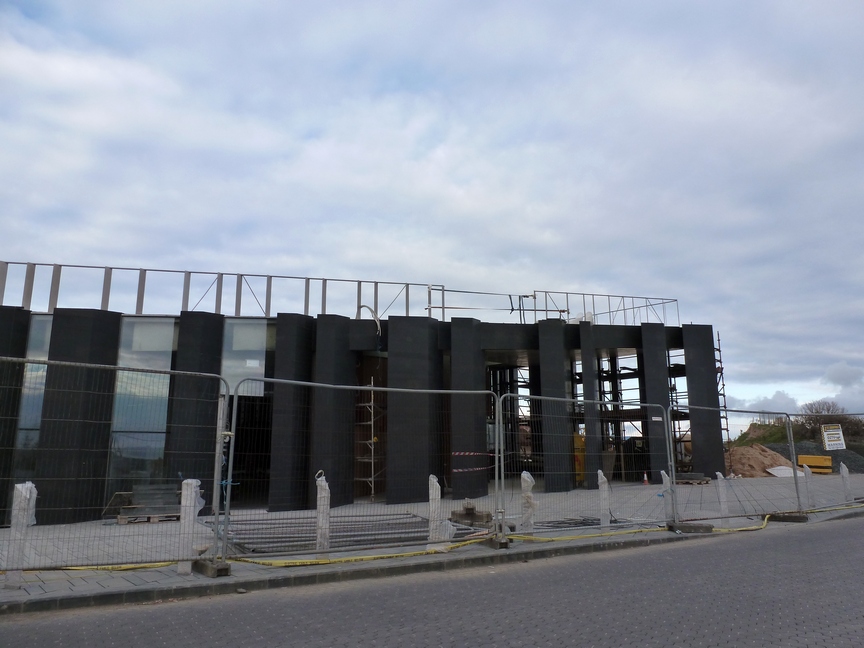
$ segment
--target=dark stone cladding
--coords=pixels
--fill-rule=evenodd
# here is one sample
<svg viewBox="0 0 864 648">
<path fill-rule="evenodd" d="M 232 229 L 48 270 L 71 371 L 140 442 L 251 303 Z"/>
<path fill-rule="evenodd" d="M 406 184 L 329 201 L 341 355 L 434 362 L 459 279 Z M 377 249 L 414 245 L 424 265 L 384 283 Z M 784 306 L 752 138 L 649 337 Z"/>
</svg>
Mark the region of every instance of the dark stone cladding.
<svg viewBox="0 0 864 648">
<path fill-rule="evenodd" d="M 312 388 L 311 401 L 309 448 L 309 463 L 306 484 L 314 484 L 315 475 L 322 471 L 329 485 L 331 506 L 339 506 L 353 502 L 355 447 L 354 433 L 355 395 L 354 390 L 337 390 L 325 388 Z M 313 365 L 313 382 L 329 385 L 357 385 L 357 354 L 349 348 L 350 319 L 336 315 L 319 315 L 317 319 L 315 351 Z M 315 508 L 317 493 L 310 485 L 307 495 L 308 508 Z"/>
<path fill-rule="evenodd" d="M 174 375 L 170 384 L 165 449 L 166 478 L 177 480 L 177 485 L 185 478 L 199 479 L 205 502 L 212 503 L 212 476 L 214 471 L 215 433 L 219 416 L 219 398 L 223 385 L 219 379 L 202 376 L 182 376 Z M 220 375 L 221 369 L 224 322 L 224 316 L 207 312 L 183 311 L 179 317 L 178 342 L 174 365 L 175 371 Z"/>
<path fill-rule="evenodd" d="M 46 373 L 45 387 L 34 479 L 38 489 L 37 518 L 42 524 L 60 524 L 100 519 L 107 474 L 116 372 L 120 335 L 121 313 L 108 311 L 58 308 L 53 314 L 48 360 L 106 366 L 110 369 L 61 365 L 50 365 Z"/>
<path fill-rule="evenodd" d="M 387 481 L 387 502 L 393 504 L 428 501 L 429 475 L 444 476 L 445 463 L 449 464 L 448 439 L 443 438 L 445 421 L 440 420 L 442 401 L 441 395 L 418 393 L 414 394 L 394 392 L 389 394 L 387 424 L 388 442 L 386 471 Z M 389 336 L 388 347 L 388 385 L 393 388 L 424 390 L 437 390 L 443 387 L 442 353 L 439 347 L 439 322 L 425 317 L 391 317 L 388 321 Z"/>
<path fill-rule="evenodd" d="M 466 452 L 475 454 L 453 456 L 452 468 L 456 470 L 451 477 L 453 500 L 485 496 L 488 491 L 488 474 L 489 458 L 483 454 L 487 452 L 486 424 L 487 398 L 481 395 L 455 396 L 451 396 L 451 419 L 452 423 L 451 442 L 453 452 Z M 455 390 L 482 391 L 486 389 L 486 370 L 484 353 L 482 347 L 481 324 L 477 319 L 455 318 L 450 323 L 451 379 L 451 388 Z"/>
<path fill-rule="evenodd" d="M 614 326 L 547 320 L 534 324 L 496 324 L 463 317 L 444 323 L 424 317 L 392 317 L 380 323 L 331 315 L 279 314 L 275 319 L 274 378 L 348 386 L 357 385 L 364 354 L 386 356 L 386 384 L 393 388 L 476 390 L 488 389 L 488 366 L 493 355 L 506 370 L 508 358 L 530 368 L 530 394 L 561 399 L 572 396 L 573 361 L 581 361 L 582 396 L 588 401 L 599 398 L 601 360 L 624 350 L 637 356 L 640 401 L 669 407 L 670 350 L 683 350 L 690 404 L 716 409 L 690 411 L 695 471 L 711 475 L 724 469 L 712 326 L 667 327 L 661 324 Z M 104 492 L 114 387 L 114 371 L 53 366 L 48 371 L 39 446 L 40 522 L 63 522 L 98 517 Z M 390 393 L 387 401 L 386 498 L 390 504 L 426 501 L 430 474 L 449 481 L 455 499 L 482 496 L 488 489 L 486 418 L 490 413 L 488 397 Z M 333 507 L 354 501 L 355 425 L 356 394 L 352 391 L 275 384 L 273 391 L 268 509 L 275 512 L 315 506 L 314 476 L 321 469 L 328 479 Z M 220 380 L 214 378 L 176 376 L 171 381 L 165 454 L 168 476 L 212 475 Z M 56 309 L 48 359 L 116 366 L 121 315 L 115 312 Z M 546 491 L 567 491 L 577 486 L 573 452 L 574 420 L 563 403 L 545 401 L 532 416 L 533 447 L 543 455 Z M 221 369 L 224 316 L 205 312 L 185 312 L 180 315 L 175 370 L 219 375 Z M 0 478 L 8 492 L 22 380 L 21 368 L 6 368 L 0 372 Z M 0 352 L 19 358 L 26 354 L 28 311 L 0 307 Z M 602 438 L 597 405 L 584 405 L 587 456 L 585 487 L 596 487 Z M 668 455 L 662 423 L 645 414 L 651 481 L 658 481 Z M 87 396 L 74 393 L 76 385 L 85 387 Z M 210 479 L 202 479 L 202 485 L 209 496 Z M 480 453 L 453 457 L 452 452 Z"/>
<path fill-rule="evenodd" d="M 719 407 L 719 397 L 713 335 L 713 328 L 709 325 L 690 325 L 682 326 L 683 342 L 688 395 L 693 463 L 693 471 L 713 477 L 717 472 L 726 475 L 721 421 L 717 411 Z"/>
<path fill-rule="evenodd" d="M 268 497 L 268 510 L 272 512 L 304 509 L 309 506 L 309 439 L 310 427 L 309 404 L 312 390 L 306 387 L 276 383 L 274 387 L 270 466 L 270 485 Z M 314 318 L 299 314 L 279 314 L 276 319 L 276 344 L 274 366 L 274 379 L 311 382 L 313 377 L 313 361 L 316 343 L 316 322 Z"/>
</svg>

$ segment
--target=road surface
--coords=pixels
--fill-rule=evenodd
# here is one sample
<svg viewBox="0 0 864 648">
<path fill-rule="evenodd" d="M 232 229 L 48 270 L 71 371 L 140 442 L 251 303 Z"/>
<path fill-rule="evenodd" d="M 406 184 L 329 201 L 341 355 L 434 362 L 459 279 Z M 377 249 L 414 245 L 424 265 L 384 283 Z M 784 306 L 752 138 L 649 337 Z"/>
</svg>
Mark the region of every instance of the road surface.
<svg viewBox="0 0 864 648">
<path fill-rule="evenodd" d="M 239 594 L 186 601 L 0 617 L 0 644 L 3 648 L 208 647 L 298 646 L 305 648 L 343 646 L 583 646 L 587 647 L 864 646 L 864 518 L 803 525 L 771 524 L 763 531 L 728 534 L 650 547 L 434 573 Z"/>
</svg>

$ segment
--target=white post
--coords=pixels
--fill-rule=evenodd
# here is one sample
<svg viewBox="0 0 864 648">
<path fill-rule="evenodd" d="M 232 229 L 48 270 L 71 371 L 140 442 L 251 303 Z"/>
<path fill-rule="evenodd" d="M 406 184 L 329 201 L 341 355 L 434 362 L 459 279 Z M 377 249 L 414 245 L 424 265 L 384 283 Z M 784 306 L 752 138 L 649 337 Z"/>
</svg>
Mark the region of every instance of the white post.
<svg viewBox="0 0 864 648">
<path fill-rule="evenodd" d="M 316 476 L 317 498 L 317 528 L 316 549 L 319 551 L 328 551 L 330 547 L 330 489 L 322 470 Z"/>
<path fill-rule="evenodd" d="M 428 485 L 429 491 L 429 519 L 428 540 L 431 542 L 440 542 L 444 540 L 441 531 L 442 514 L 441 507 L 441 490 L 439 482 L 435 475 L 429 475 Z"/>
<path fill-rule="evenodd" d="M 533 535 L 534 527 L 534 517 L 537 507 L 537 503 L 532 491 L 536 481 L 528 471 L 522 471 L 521 476 L 522 502 L 522 509 L 521 532 L 527 535 Z"/>
<path fill-rule="evenodd" d="M 194 545 L 195 528 L 197 516 L 204 504 L 201 494 L 200 485 L 200 480 L 194 479 L 187 479 L 182 482 L 181 493 L 179 539 L 179 558 L 176 572 L 180 575 L 190 575 L 192 570 L 192 560 L 197 559 L 198 553 Z"/>
<path fill-rule="evenodd" d="M 727 524 L 727 520 L 729 513 L 727 487 L 727 481 L 721 472 L 716 472 L 716 477 L 715 484 L 719 502 L 721 519 L 720 520 L 720 526 L 724 528 Z"/>
<path fill-rule="evenodd" d="M 602 470 L 598 470 L 598 483 L 599 491 L 600 513 L 600 524 L 601 528 L 607 528 L 611 526 L 610 495 L 608 480 L 605 477 Z"/>
<path fill-rule="evenodd" d="M 442 507 L 441 496 L 441 490 L 438 478 L 434 475 L 429 475 L 429 522 L 428 539 L 430 543 L 437 543 L 446 542 L 455 538 L 456 528 L 445 516 Z M 470 505 L 470 500 L 466 499 L 465 502 L 466 506 Z"/>
<path fill-rule="evenodd" d="M 667 522 L 674 522 L 674 513 L 672 508 L 673 504 L 671 493 L 671 479 L 665 470 L 661 470 L 661 475 L 663 486 L 662 496 L 664 500 L 664 507 L 665 517 Z"/>
<path fill-rule="evenodd" d="M 804 480 L 808 506 L 811 510 L 815 508 L 815 504 L 812 486 L 812 472 L 809 466 L 804 465 L 803 469 L 804 475 Z M 795 469 L 793 465 L 793 470 Z"/>
<path fill-rule="evenodd" d="M 15 484 L 12 507 L 9 549 L 7 557 L 5 589 L 19 589 L 22 581 L 22 573 L 25 561 L 27 532 L 28 527 L 36 524 L 35 511 L 37 492 L 34 483 L 26 482 L 22 484 Z"/>
<path fill-rule="evenodd" d="M 848 469 L 845 464 L 841 462 L 840 467 L 840 473 L 842 481 L 844 493 L 844 502 L 848 503 L 854 501 L 853 495 L 852 494 L 851 483 Z"/>
</svg>

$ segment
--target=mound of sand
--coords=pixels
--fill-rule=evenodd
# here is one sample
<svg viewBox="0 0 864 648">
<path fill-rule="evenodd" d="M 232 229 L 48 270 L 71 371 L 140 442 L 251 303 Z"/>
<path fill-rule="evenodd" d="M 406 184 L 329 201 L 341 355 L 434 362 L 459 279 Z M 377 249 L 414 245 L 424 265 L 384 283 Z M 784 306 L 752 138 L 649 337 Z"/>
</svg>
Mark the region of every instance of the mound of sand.
<svg viewBox="0 0 864 648">
<path fill-rule="evenodd" d="M 727 475 L 733 475 L 745 477 L 772 477 L 766 469 L 781 466 L 792 467 L 792 463 L 781 455 L 759 444 L 743 447 L 732 447 L 725 455 L 726 461 Z"/>
</svg>

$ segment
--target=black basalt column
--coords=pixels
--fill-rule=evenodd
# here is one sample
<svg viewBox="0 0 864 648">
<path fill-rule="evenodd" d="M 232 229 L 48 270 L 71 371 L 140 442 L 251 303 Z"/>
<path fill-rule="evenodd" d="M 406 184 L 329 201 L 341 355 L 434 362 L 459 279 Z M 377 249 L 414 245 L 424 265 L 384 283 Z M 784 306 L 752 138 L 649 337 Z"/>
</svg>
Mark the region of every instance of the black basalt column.
<svg viewBox="0 0 864 648">
<path fill-rule="evenodd" d="M 647 408 L 644 425 L 647 432 L 650 471 L 649 478 L 652 483 L 658 484 L 662 482 L 661 470 L 668 470 L 668 443 L 665 416 L 660 409 L 667 413 L 670 402 L 668 357 L 665 326 L 660 323 L 641 323 L 642 348 L 639 354 L 640 369 L 640 399 L 643 403 L 660 406 Z"/>
<path fill-rule="evenodd" d="M 6 521 L 11 504 L 10 493 L 12 486 L 12 465 L 24 373 L 24 363 L 10 362 L 0 362 L 0 525 Z M 0 306 L 0 357 L 22 358 L 26 356 L 30 316 L 30 312 L 18 307 Z"/>
<path fill-rule="evenodd" d="M 586 402 L 584 406 L 586 457 L 586 466 L 585 487 L 591 489 L 598 489 L 598 471 L 602 466 L 602 436 L 597 403 Z M 583 379 L 583 397 L 585 401 L 597 401 L 599 394 L 599 380 L 597 362 L 597 353 L 594 330 L 592 323 L 583 321 L 579 323 L 580 329 L 580 336 L 581 360 Z"/>
<path fill-rule="evenodd" d="M 176 480 L 178 487 L 183 479 L 199 479 L 207 505 L 212 503 L 212 486 L 219 414 L 219 400 L 222 382 L 216 378 L 174 375 L 171 380 L 165 449 L 165 477 L 169 482 Z M 179 316 L 178 341 L 174 370 L 183 372 L 220 375 L 223 343 L 224 316 L 210 312 L 185 311 Z"/>
<path fill-rule="evenodd" d="M 713 477 L 717 471 L 725 475 L 725 465 L 715 356 L 712 325 L 684 325 L 682 328 L 688 398 L 688 403 L 691 407 L 690 414 L 693 471 Z M 692 406 L 706 407 L 712 409 L 697 409 Z"/>
<path fill-rule="evenodd" d="M 463 456 L 454 454 L 452 463 L 453 471 L 451 479 L 453 499 L 481 497 L 488 494 L 489 469 L 489 457 L 484 455 L 488 452 L 486 437 L 486 398 L 481 395 L 452 395 L 451 400 L 451 448 L 454 453 L 465 452 L 477 454 Z M 451 385 L 454 390 L 482 391 L 486 389 L 485 357 L 481 345 L 480 329 L 481 324 L 477 319 L 455 318 L 451 320 Z"/>
<path fill-rule="evenodd" d="M 114 369 L 86 368 L 62 365 L 52 365 L 47 368 L 34 483 L 38 491 L 37 519 L 40 524 L 59 524 L 99 519 L 102 511 L 108 464 L 116 373 Z M 116 366 L 118 356 L 121 314 L 116 312 L 82 309 L 58 309 L 54 311 L 48 358 L 54 361 Z"/>
<path fill-rule="evenodd" d="M 268 510 L 272 512 L 304 509 L 308 507 L 309 479 L 309 443 L 311 392 L 308 387 L 274 384 Z M 274 369 L 274 378 L 307 382 L 312 382 L 316 332 L 315 318 L 298 314 L 278 314 L 276 322 L 276 339 Z"/>
<path fill-rule="evenodd" d="M 428 484 L 430 473 L 441 478 L 443 469 L 440 397 L 432 394 L 412 394 L 393 392 L 388 397 L 387 502 L 393 504 L 428 501 Z M 442 355 L 438 347 L 438 321 L 423 317 L 389 317 L 388 378 L 389 387 L 413 389 L 440 389 L 442 382 Z"/>
<path fill-rule="evenodd" d="M 312 393 L 310 452 L 310 461 L 307 471 L 307 501 L 310 508 L 315 508 L 317 492 L 314 486 L 314 477 L 319 470 L 323 471 L 330 490 L 330 502 L 333 507 L 353 503 L 355 450 L 354 445 L 354 427 L 356 403 L 355 390 L 337 390 L 325 388 L 313 388 Z M 335 315 L 319 315 L 317 319 L 316 346 L 313 369 L 314 382 L 333 385 L 356 385 L 357 355 L 350 350 L 349 335 L 349 318 Z"/>
<path fill-rule="evenodd" d="M 559 492 L 572 490 L 575 486 L 575 464 L 573 438 L 573 420 L 564 401 L 543 401 L 541 410 L 543 445 L 545 492 Z M 539 361 L 541 396 L 563 399 L 573 396 L 567 392 L 568 377 L 572 371 L 568 352 L 565 347 L 565 321 L 553 319 L 538 321 Z"/>
</svg>

